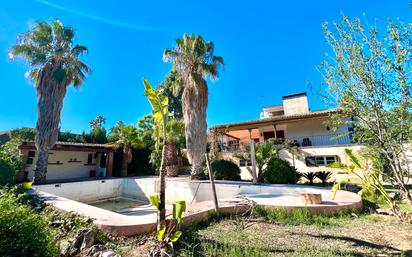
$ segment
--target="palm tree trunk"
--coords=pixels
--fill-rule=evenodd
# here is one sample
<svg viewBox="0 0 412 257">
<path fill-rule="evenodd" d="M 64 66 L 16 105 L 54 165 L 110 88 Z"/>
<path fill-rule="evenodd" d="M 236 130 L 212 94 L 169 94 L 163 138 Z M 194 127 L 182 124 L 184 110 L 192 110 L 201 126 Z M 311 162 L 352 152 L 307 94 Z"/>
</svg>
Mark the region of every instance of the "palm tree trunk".
<svg viewBox="0 0 412 257">
<path fill-rule="evenodd" d="M 48 152 L 54 145 L 58 138 L 59 125 L 61 112 L 63 105 L 63 100 L 66 94 L 67 86 L 63 82 L 59 83 L 54 79 L 55 70 L 60 66 L 57 64 L 46 64 L 44 68 L 41 71 L 39 79 L 37 82 L 36 86 L 38 97 L 38 104 L 37 108 L 38 116 L 36 127 L 36 133 L 35 144 L 39 155 L 35 170 L 34 179 L 34 184 L 42 184 L 46 182 L 46 176 L 48 161 Z"/>
<path fill-rule="evenodd" d="M 191 173 L 191 179 L 205 179 L 205 174 L 203 169 L 203 165 L 205 161 L 205 155 L 207 147 L 207 134 L 206 111 L 208 103 L 208 92 L 206 83 L 203 79 L 199 83 L 199 85 L 194 84 L 188 79 L 185 81 L 186 85 L 183 93 L 182 100 L 185 127 L 186 143 L 188 160 L 192 166 Z"/>
<path fill-rule="evenodd" d="M 121 176 L 123 177 L 127 177 L 128 175 L 128 166 L 130 158 L 130 146 L 128 144 L 124 144 L 123 147 L 123 154 L 122 161 Z"/>
<path fill-rule="evenodd" d="M 165 164 L 166 160 L 166 143 L 165 143 L 162 148 L 162 156 L 160 168 L 160 190 L 159 195 L 160 193 L 159 200 L 159 205 L 157 217 L 157 229 L 158 231 L 163 228 L 162 227 L 166 225 L 166 219 L 165 198 L 165 182 L 166 168 Z"/>
<path fill-rule="evenodd" d="M 36 168 L 33 181 L 34 184 L 42 184 L 46 182 L 47 167 L 48 161 L 48 151 L 44 151 L 40 150 L 39 152 L 38 150 L 38 156 L 36 164 Z"/>
</svg>

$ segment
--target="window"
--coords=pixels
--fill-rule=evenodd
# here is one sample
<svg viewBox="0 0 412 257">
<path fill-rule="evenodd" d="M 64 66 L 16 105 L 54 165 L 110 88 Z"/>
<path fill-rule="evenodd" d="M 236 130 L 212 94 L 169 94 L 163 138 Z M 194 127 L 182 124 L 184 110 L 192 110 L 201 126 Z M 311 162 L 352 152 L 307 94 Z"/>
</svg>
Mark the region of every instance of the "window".
<svg viewBox="0 0 412 257">
<path fill-rule="evenodd" d="M 252 166 L 252 165 L 251 161 L 240 160 L 239 162 L 239 166 L 241 167 Z"/>
<path fill-rule="evenodd" d="M 29 151 L 28 153 L 28 157 L 26 163 L 28 165 L 29 165 L 33 164 L 33 160 L 35 156 L 35 151 Z"/>
<path fill-rule="evenodd" d="M 87 164 L 92 164 L 93 160 L 93 154 L 88 154 L 88 157 Z"/>
<path fill-rule="evenodd" d="M 339 161 L 339 156 L 334 155 L 332 156 L 310 156 L 305 158 L 305 162 L 307 166 L 325 166 L 334 162 L 335 162 Z"/>
</svg>

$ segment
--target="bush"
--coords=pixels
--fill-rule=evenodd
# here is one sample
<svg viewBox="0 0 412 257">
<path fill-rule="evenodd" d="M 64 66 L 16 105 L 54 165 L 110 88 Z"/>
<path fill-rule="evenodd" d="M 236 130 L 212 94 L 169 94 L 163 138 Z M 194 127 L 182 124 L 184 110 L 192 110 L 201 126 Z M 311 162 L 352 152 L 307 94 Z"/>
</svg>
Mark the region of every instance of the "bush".
<svg viewBox="0 0 412 257">
<path fill-rule="evenodd" d="M 300 176 L 297 172 L 295 168 L 290 165 L 288 161 L 284 160 L 281 159 L 277 157 L 272 157 L 269 161 L 267 165 L 266 171 L 264 174 L 263 179 L 265 183 L 280 184 L 294 184 L 298 181 Z"/>
<path fill-rule="evenodd" d="M 0 185 L 9 185 L 14 183 L 16 175 L 21 169 L 22 165 L 22 161 L 20 157 L 19 148 L 21 141 L 18 139 L 12 139 L 0 147 Z"/>
<path fill-rule="evenodd" d="M 240 173 L 240 169 L 237 164 L 227 160 L 214 160 L 211 164 L 212 172 L 213 170 L 213 175 L 215 179 L 224 180 L 232 180 L 236 181 L 241 180 Z"/>
<path fill-rule="evenodd" d="M 58 256 L 58 248 L 54 242 L 53 232 L 49 230 L 45 217 L 36 213 L 27 206 L 19 204 L 17 197 L 10 193 L 6 194 L 2 193 L 0 200 L 0 256 L 9 257 L 23 257 L 27 256 L 34 257 L 45 257 Z"/>
</svg>

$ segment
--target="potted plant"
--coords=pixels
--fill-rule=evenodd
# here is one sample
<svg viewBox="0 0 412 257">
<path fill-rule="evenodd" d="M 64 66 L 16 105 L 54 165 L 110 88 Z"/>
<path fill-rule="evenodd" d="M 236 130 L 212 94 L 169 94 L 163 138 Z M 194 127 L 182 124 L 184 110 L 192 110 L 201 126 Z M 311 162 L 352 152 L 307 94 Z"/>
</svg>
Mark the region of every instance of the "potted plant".
<svg viewBox="0 0 412 257">
<path fill-rule="evenodd" d="M 25 189 L 30 189 L 32 187 L 33 181 L 30 181 L 28 178 L 28 171 L 25 171 L 24 174 L 24 178 L 21 184 L 23 185 L 21 186 Z"/>
</svg>

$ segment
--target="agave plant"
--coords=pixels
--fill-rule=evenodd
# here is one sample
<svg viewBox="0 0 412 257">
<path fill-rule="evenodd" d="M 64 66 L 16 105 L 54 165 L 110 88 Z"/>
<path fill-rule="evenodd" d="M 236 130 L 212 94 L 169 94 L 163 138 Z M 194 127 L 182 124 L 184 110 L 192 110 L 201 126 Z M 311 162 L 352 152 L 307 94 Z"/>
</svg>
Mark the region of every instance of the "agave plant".
<svg viewBox="0 0 412 257">
<path fill-rule="evenodd" d="M 317 178 L 322 181 L 322 184 L 326 184 L 329 179 L 330 181 L 331 175 L 332 177 L 332 172 L 328 171 L 319 171 L 315 173 L 316 178 Z"/>
</svg>

